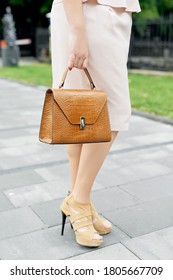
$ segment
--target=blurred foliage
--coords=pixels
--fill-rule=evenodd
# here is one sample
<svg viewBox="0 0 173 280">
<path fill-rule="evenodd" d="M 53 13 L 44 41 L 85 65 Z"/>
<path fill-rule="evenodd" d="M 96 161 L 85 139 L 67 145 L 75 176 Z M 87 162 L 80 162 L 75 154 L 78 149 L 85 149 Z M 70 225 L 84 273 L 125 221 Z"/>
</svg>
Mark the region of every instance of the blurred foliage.
<svg viewBox="0 0 173 280">
<path fill-rule="evenodd" d="M 139 0 L 141 6 L 142 12 L 139 14 L 134 14 L 134 18 L 135 22 L 137 25 L 137 29 L 140 33 L 144 32 L 145 28 L 147 24 L 148 20 L 155 20 L 162 16 L 167 15 L 171 13 L 173 13 L 173 1 L 171 0 Z"/>
<path fill-rule="evenodd" d="M 20 14 L 28 12 L 33 21 L 35 25 L 35 26 L 39 26 L 43 25 L 44 19 L 46 13 L 50 12 L 53 0 L 1 0 L 1 4 L 0 17 L 1 15 L 1 18 L 5 11 L 5 7 L 9 5 L 11 6 L 14 11 L 19 10 Z M 142 13 L 136 14 L 134 14 L 134 19 L 136 23 L 140 25 L 141 29 L 146 25 L 147 20 L 157 19 L 158 18 L 163 15 L 168 14 L 172 12 L 173 14 L 173 0 L 139 0 L 142 9 Z"/>
<path fill-rule="evenodd" d="M 159 12 L 161 14 L 172 12 L 173 12 L 173 1 L 171 0 L 158 0 L 156 1 Z"/>
<path fill-rule="evenodd" d="M 36 0 L 38 1 L 30 0 L 7 0 L 8 4 L 12 6 L 21 6 L 25 7 L 29 5 L 29 6 L 32 5 L 37 6 L 39 9 L 39 11 L 41 14 L 49 12 L 51 7 L 52 1 L 53 0 Z"/>
<path fill-rule="evenodd" d="M 142 12 L 139 14 L 134 14 L 134 20 L 137 25 L 137 29 L 139 33 L 145 32 L 144 31 L 148 20 L 158 19 L 159 17 L 159 13 L 158 6 L 156 4 L 157 0 L 140 0 L 140 3 Z"/>
</svg>

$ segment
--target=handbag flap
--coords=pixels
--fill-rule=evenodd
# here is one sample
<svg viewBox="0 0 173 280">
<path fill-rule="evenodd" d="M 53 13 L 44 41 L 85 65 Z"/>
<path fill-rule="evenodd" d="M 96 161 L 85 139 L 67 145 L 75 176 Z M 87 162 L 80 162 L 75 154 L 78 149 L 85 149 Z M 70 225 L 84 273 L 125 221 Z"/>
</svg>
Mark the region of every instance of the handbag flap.
<svg viewBox="0 0 173 280">
<path fill-rule="evenodd" d="M 85 123 L 88 124 L 94 124 L 99 116 L 107 100 L 107 97 L 105 92 L 101 90 L 94 90 L 72 89 L 52 89 L 53 95 L 53 97 L 56 103 L 60 108 L 68 120 L 71 124 L 80 124 L 80 117 L 85 117 Z"/>
</svg>

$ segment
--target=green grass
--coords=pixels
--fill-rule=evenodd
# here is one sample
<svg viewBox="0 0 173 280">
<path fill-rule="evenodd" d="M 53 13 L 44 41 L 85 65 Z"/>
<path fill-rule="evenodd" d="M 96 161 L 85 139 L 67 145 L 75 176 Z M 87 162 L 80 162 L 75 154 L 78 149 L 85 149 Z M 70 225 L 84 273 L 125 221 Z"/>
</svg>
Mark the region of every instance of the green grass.
<svg viewBox="0 0 173 280">
<path fill-rule="evenodd" d="M 34 63 L 30 65 L 28 65 L 17 67 L 0 67 L 0 77 L 8 78 L 13 80 L 17 80 L 18 81 L 23 82 L 34 85 L 41 85 L 45 86 L 50 87 L 52 83 L 51 69 L 51 65 L 50 64 L 40 63 Z"/>
<path fill-rule="evenodd" d="M 162 76 L 135 74 L 129 74 L 129 81 L 131 96 L 132 107 L 138 110 L 166 117 L 173 119 L 173 77 L 166 76 Z M 4 68 L 0 67 L 0 77 L 8 78 L 10 79 L 19 81 L 34 85 L 40 85 L 48 87 L 51 87 L 52 82 L 51 65 L 49 64 L 35 63 L 31 65 L 22 66 L 18 67 L 6 67 Z"/>
<path fill-rule="evenodd" d="M 132 107 L 141 111 L 148 112 L 173 119 L 173 77 L 169 76 L 162 76 L 135 74 L 129 74 L 129 81 L 131 96 Z"/>
</svg>

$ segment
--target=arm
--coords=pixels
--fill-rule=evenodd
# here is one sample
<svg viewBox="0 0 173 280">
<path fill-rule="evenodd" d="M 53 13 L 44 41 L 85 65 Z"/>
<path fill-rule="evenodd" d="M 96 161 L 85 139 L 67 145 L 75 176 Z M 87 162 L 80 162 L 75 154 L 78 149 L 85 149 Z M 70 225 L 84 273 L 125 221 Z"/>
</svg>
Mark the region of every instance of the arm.
<svg viewBox="0 0 173 280">
<path fill-rule="evenodd" d="M 63 0 L 64 9 L 66 14 L 67 19 L 69 23 L 70 32 L 69 43 L 69 54 L 68 67 L 71 68 L 75 67 L 81 69 L 82 69 L 87 67 L 88 59 L 88 48 L 86 35 L 83 11 L 83 7 L 82 0 Z"/>
</svg>

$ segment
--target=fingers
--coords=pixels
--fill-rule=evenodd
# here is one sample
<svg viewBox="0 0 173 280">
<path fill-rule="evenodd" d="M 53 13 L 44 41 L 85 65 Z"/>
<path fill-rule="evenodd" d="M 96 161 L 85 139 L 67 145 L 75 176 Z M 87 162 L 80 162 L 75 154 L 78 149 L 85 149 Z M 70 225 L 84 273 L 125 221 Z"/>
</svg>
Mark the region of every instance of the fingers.
<svg viewBox="0 0 173 280">
<path fill-rule="evenodd" d="M 69 56 L 68 67 L 70 71 L 73 67 L 80 69 L 82 69 L 87 68 L 88 64 L 88 59 L 85 57 L 76 56 L 73 54 L 72 54 Z"/>
</svg>

